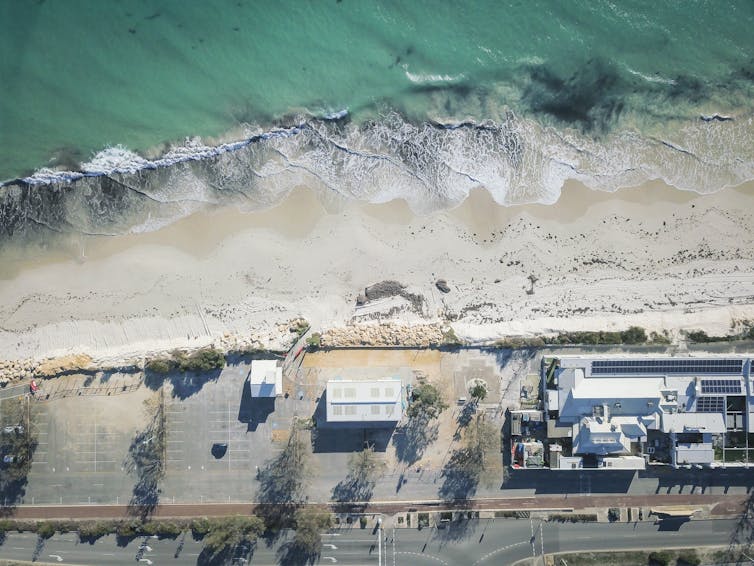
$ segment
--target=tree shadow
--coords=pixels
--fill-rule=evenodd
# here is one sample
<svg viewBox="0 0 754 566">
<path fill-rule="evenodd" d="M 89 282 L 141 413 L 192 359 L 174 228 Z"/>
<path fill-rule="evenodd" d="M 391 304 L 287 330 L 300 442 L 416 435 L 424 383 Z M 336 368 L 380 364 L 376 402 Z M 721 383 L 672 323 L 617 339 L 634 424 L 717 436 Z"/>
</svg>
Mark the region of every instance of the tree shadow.
<svg viewBox="0 0 754 566">
<path fill-rule="evenodd" d="M 466 403 L 461 411 L 456 418 L 458 427 L 463 428 L 467 426 L 471 421 L 476 413 L 477 409 L 477 403 L 473 401 Z"/>
<path fill-rule="evenodd" d="M 444 524 L 444 528 L 437 530 L 437 537 L 441 547 L 449 544 L 454 545 L 467 539 L 476 531 L 480 521 L 476 511 L 463 511 L 451 512 L 454 516 L 450 522 Z"/>
<path fill-rule="evenodd" d="M 196 564 L 199 566 L 224 566 L 230 564 L 249 564 L 252 560 L 256 546 L 256 541 L 252 541 L 244 539 L 239 544 L 222 548 L 214 551 L 210 548 L 204 547 L 197 558 Z M 175 558 L 177 558 L 179 553 L 177 551 Z"/>
<path fill-rule="evenodd" d="M 335 502 L 334 507 L 335 511 L 341 513 L 349 512 L 358 513 L 364 511 L 372 497 L 376 482 L 372 479 L 353 473 L 349 473 L 347 477 L 340 481 L 332 490 L 332 500 Z"/>
<path fill-rule="evenodd" d="M 171 385 L 172 397 L 184 400 L 197 393 L 208 383 L 217 381 L 222 372 L 219 368 L 211 371 L 198 373 L 194 372 L 187 372 L 175 371 L 165 374 L 145 370 L 144 384 L 149 388 L 155 391 L 159 390 L 168 381 Z"/>
<path fill-rule="evenodd" d="M 283 543 L 278 549 L 277 554 L 278 561 L 281 566 L 308 566 L 316 563 L 319 557 L 319 553 L 312 552 L 302 545 L 294 541 Z"/>
<path fill-rule="evenodd" d="M 307 463 L 310 447 L 299 438 L 294 432 L 283 450 L 257 472 L 257 480 L 259 484 L 255 514 L 263 520 L 266 528 L 264 539 L 269 546 L 278 539 L 283 529 L 290 528 L 294 523 L 294 514 L 299 505 L 305 502 L 304 489 L 307 470 Z"/>
<path fill-rule="evenodd" d="M 482 455 L 468 448 L 461 448 L 454 451 L 443 468 L 441 475 L 443 482 L 438 491 L 438 495 L 445 501 L 456 502 L 466 501 L 475 494 L 479 484 L 481 470 L 479 464 Z"/>
<path fill-rule="evenodd" d="M 415 417 L 410 418 L 406 424 L 398 427 L 392 437 L 392 441 L 395 449 L 396 457 L 399 461 L 407 465 L 411 465 L 420 459 L 427 447 L 438 438 L 439 430 L 439 426 L 437 422 L 433 422 L 425 415 L 420 415 Z"/>
<path fill-rule="evenodd" d="M 164 458 L 166 445 L 165 428 L 162 397 L 157 402 L 147 406 L 147 410 L 150 415 L 150 419 L 148 425 L 134 437 L 130 445 L 124 463 L 124 468 L 127 473 L 136 475 L 136 480 L 128 506 L 128 514 L 144 520 L 151 516 L 159 503 L 160 488 L 159 483 L 164 476 L 165 468 Z"/>
<path fill-rule="evenodd" d="M 23 432 L 16 431 L 10 434 L 4 433 L 0 436 L 0 454 L 14 456 L 14 462 L 0 462 L 0 507 L 0 516 L 8 516 L 13 514 L 16 505 L 22 502 L 25 495 L 34 454 L 38 445 L 36 430 L 31 414 L 30 401 L 22 397 L 17 399 L 3 401 L 2 408 L 5 424 L 23 425 Z"/>
<path fill-rule="evenodd" d="M 744 507 L 738 520 L 735 525 L 730 537 L 729 546 L 729 552 L 731 556 L 745 548 L 744 552 L 748 555 L 754 542 L 754 494 L 750 494 L 745 502 Z M 741 563 L 741 555 L 739 554 L 738 563 Z"/>
<path fill-rule="evenodd" d="M 39 557 L 43 551 L 46 544 L 46 540 L 43 536 L 38 536 L 32 556 L 32 562 L 38 561 Z"/>
</svg>

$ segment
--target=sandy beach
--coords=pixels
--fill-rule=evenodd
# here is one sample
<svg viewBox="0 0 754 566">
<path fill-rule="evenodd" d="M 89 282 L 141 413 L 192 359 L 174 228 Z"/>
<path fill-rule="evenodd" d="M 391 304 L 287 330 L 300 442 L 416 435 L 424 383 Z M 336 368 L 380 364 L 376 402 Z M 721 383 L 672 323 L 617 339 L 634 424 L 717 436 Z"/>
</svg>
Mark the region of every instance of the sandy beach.
<svg viewBox="0 0 754 566">
<path fill-rule="evenodd" d="M 0 349 L 6 359 L 40 359 L 72 353 L 86 353 L 99 363 L 116 363 L 179 347 L 192 347 L 238 339 L 282 349 L 290 343 L 287 321 L 303 316 L 319 331 L 351 324 L 397 321 L 403 324 L 441 323 L 451 325 L 459 337 L 478 343 L 512 335 L 528 335 L 567 330 L 610 330 L 636 324 L 659 332 L 701 328 L 712 334 L 727 333 L 735 322 L 754 318 L 754 183 L 703 196 L 654 183 L 613 193 L 595 192 L 575 182 L 567 183 L 558 204 L 500 207 L 485 190 L 477 190 L 457 209 L 416 217 L 402 200 L 374 206 L 333 199 L 324 206 L 310 189 L 297 188 L 277 207 L 250 214 L 227 208 L 198 213 L 156 232 L 112 237 L 87 237 L 76 252 L 5 261 L 0 271 Z M 399 281 L 419 302 L 396 296 L 356 306 L 366 286 L 386 280 Z M 445 279 L 451 292 L 441 293 L 434 282 Z"/>
</svg>

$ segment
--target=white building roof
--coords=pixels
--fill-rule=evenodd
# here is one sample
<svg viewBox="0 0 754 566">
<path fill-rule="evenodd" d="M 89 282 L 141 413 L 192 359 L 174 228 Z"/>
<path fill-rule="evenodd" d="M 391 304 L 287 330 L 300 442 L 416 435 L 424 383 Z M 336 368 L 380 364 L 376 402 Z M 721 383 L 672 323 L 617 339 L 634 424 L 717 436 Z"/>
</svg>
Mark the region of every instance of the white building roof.
<svg viewBox="0 0 754 566">
<path fill-rule="evenodd" d="M 327 382 L 326 401 L 326 410 L 327 422 L 398 422 L 402 417 L 403 412 L 402 391 L 402 384 L 400 378 L 386 378 L 375 380 L 331 380 Z"/>
<path fill-rule="evenodd" d="M 631 450 L 631 441 L 646 436 L 646 428 L 638 417 L 616 417 L 609 420 L 601 418 L 584 417 L 580 423 L 573 425 L 573 454 L 594 454 L 598 455 L 617 454 L 629 454 Z"/>
<path fill-rule="evenodd" d="M 711 464 L 714 460 L 714 450 L 711 443 L 694 443 L 692 444 L 678 444 L 676 447 L 676 462 L 679 464 Z"/>
<path fill-rule="evenodd" d="M 662 415 L 662 432 L 666 433 L 673 432 L 679 433 L 688 432 L 712 433 L 713 434 L 726 432 L 726 427 L 722 413 L 686 413 L 668 413 Z"/>
<path fill-rule="evenodd" d="M 661 389 L 665 385 L 662 377 L 641 378 L 609 377 L 587 378 L 582 368 L 565 368 L 558 373 L 558 392 L 559 419 L 576 423 L 584 415 L 592 415 L 593 407 L 606 404 L 610 415 L 630 415 L 637 416 L 649 415 L 657 411 L 662 398 Z"/>
<path fill-rule="evenodd" d="M 273 397 L 282 394 L 282 367 L 279 366 L 277 360 L 253 360 L 251 363 L 251 369 L 249 377 L 250 388 L 252 397 Z"/>
</svg>

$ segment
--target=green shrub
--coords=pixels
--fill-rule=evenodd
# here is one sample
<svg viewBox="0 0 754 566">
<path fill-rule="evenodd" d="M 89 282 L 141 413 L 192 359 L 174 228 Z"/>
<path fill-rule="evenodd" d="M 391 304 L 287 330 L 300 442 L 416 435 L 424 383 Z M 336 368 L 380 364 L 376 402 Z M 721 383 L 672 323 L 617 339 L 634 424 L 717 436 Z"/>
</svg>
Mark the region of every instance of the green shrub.
<svg viewBox="0 0 754 566">
<path fill-rule="evenodd" d="M 205 372 L 217 369 L 221 369 L 225 367 L 226 360 L 223 352 L 213 347 L 208 347 L 196 351 L 190 354 L 180 351 L 174 351 L 169 358 L 163 357 L 151 359 L 146 362 L 145 367 L 148 371 L 159 374 L 166 374 L 173 371 L 192 372 Z"/>
<path fill-rule="evenodd" d="M 438 417 L 440 413 L 448 407 L 439 390 L 434 385 L 427 383 L 423 383 L 413 388 L 411 396 L 412 400 L 406 412 L 409 418 L 424 417 L 431 419 Z"/>
<path fill-rule="evenodd" d="M 55 524 L 56 530 L 61 533 L 76 532 L 78 529 L 78 523 L 73 521 L 56 521 Z"/>
<path fill-rule="evenodd" d="M 145 365 L 146 369 L 151 372 L 159 374 L 166 374 L 175 369 L 173 364 L 170 359 L 162 358 L 156 358 L 148 361 Z"/>
<path fill-rule="evenodd" d="M 84 523 L 80 524 L 78 529 L 79 539 L 82 541 L 93 541 L 101 537 L 115 532 L 115 524 L 108 522 L 92 522 L 90 523 Z"/>
<path fill-rule="evenodd" d="M 671 344 L 671 340 L 666 334 L 662 334 L 655 332 L 650 332 L 650 343 L 660 345 L 667 345 Z"/>
<path fill-rule="evenodd" d="M 212 523 L 206 518 L 198 518 L 191 521 L 190 526 L 192 533 L 193 538 L 197 540 L 201 539 L 207 535 L 212 527 Z"/>
<path fill-rule="evenodd" d="M 457 336 L 453 328 L 451 326 L 447 331 L 443 333 L 442 345 L 451 347 L 455 347 L 463 345 L 463 341 Z"/>
<path fill-rule="evenodd" d="M 651 566 L 667 566 L 671 563 L 672 559 L 672 553 L 665 551 L 659 551 L 655 552 L 651 552 L 648 557 L 648 561 Z"/>
<path fill-rule="evenodd" d="M 132 520 L 134 521 L 125 521 L 118 524 L 115 530 L 115 532 L 118 537 L 129 538 L 133 538 L 139 535 L 143 531 L 143 526 L 140 521 Z"/>
<path fill-rule="evenodd" d="M 645 331 L 643 328 L 636 326 L 632 326 L 626 330 L 621 332 L 620 335 L 623 343 L 628 344 L 641 344 L 647 342 L 647 336 Z"/>
<path fill-rule="evenodd" d="M 209 347 L 194 352 L 188 356 L 182 353 L 174 354 L 174 359 L 177 363 L 178 367 L 181 371 L 206 372 L 216 369 L 222 369 L 225 365 L 225 357 L 222 351 Z"/>
<path fill-rule="evenodd" d="M 699 330 L 687 332 L 686 335 L 687 339 L 692 342 L 701 343 L 726 342 L 749 338 L 754 329 L 748 329 L 750 330 L 734 335 L 712 336 L 708 335 L 705 331 Z"/>
<path fill-rule="evenodd" d="M 0 521 L 0 533 L 4 533 L 8 531 L 10 531 L 14 529 L 14 522 L 10 520 L 4 519 Z"/>
<path fill-rule="evenodd" d="M 557 335 L 554 339 L 547 339 L 548 343 L 561 344 L 577 344 L 600 345 L 623 344 L 637 344 L 646 343 L 647 337 L 644 328 L 633 326 L 628 329 L 620 332 L 606 331 L 585 331 L 561 333 Z"/>
<path fill-rule="evenodd" d="M 42 522 L 37 524 L 36 532 L 40 538 L 47 539 L 51 538 L 55 534 L 56 530 L 56 525 L 51 522 Z"/>
<path fill-rule="evenodd" d="M 156 523 L 155 535 L 156 534 L 161 537 L 170 538 L 176 538 L 183 532 L 184 528 L 183 526 L 177 523 L 169 521 L 160 521 Z"/>
<path fill-rule="evenodd" d="M 698 566 L 702 563 L 701 558 L 697 555 L 695 550 L 685 550 L 680 552 L 676 561 L 677 566 Z"/>
<path fill-rule="evenodd" d="M 321 345 L 321 334 L 316 332 L 315 332 L 306 339 L 306 343 L 310 348 L 315 349 L 319 348 Z"/>
<path fill-rule="evenodd" d="M 138 532 L 139 535 L 153 536 L 158 534 L 159 528 L 160 523 L 152 521 L 148 521 L 140 525 Z"/>
</svg>

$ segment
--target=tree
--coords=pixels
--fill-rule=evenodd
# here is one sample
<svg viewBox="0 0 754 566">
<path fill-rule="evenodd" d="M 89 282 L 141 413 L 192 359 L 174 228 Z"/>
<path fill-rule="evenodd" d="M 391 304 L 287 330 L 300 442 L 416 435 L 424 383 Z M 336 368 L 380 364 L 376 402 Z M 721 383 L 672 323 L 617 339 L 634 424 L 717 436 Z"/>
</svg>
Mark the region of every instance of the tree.
<svg viewBox="0 0 754 566">
<path fill-rule="evenodd" d="M 36 426 L 32 423 L 30 401 L 28 397 L 20 397 L 20 398 L 2 401 L 2 412 L 5 424 L 14 426 L 14 431 L 0 435 L 0 454 L 14 457 L 12 462 L 0 463 L 0 497 L 9 504 L 15 503 L 24 493 L 28 475 L 31 469 L 32 456 L 37 446 L 37 439 Z"/>
<path fill-rule="evenodd" d="M 438 435 L 438 423 L 432 423 L 448 406 L 436 386 L 422 381 L 411 391 L 411 402 L 406 410 L 408 422 L 399 428 L 399 434 L 393 435 L 393 443 L 396 449 L 396 455 L 399 460 L 411 465 L 420 458 L 427 446 L 436 440 Z"/>
<path fill-rule="evenodd" d="M 487 387 L 485 382 L 477 380 L 469 389 L 469 394 L 471 398 L 474 403 L 478 403 L 482 401 L 486 398 L 487 392 Z"/>
<path fill-rule="evenodd" d="M 205 563 L 221 562 L 238 547 L 245 543 L 250 545 L 256 542 L 257 538 L 264 532 L 265 526 L 264 522 L 260 517 L 253 516 L 239 516 L 209 521 L 209 528 L 204 539 L 204 546 L 201 557 Z"/>
<path fill-rule="evenodd" d="M 437 418 L 448 406 L 437 387 L 429 383 L 422 383 L 414 388 L 411 395 L 411 403 L 406 411 L 409 418 L 425 418 L 429 420 Z"/>
<path fill-rule="evenodd" d="M 297 510 L 295 516 L 296 529 L 295 538 L 295 543 L 310 554 L 318 554 L 321 549 L 321 532 L 329 528 L 331 524 L 330 514 L 326 512 L 309 507 L 304 507 Z"/>
<path fill-rule="evenodd" d="M 295 426 L 283 450 L 258 473 L 258 479 L 260 483 L 260 501 L 264 503 L 283 504 L 300 502 L 303 496 L 303 488 L 307 478 L 308 464 L 310 457 L 310 446 L 301 439 L 298 430 Z"/>
<path fill-rule="evenodd" d="M 260 504 L 258 510 L 266 525 L 269 532 L 275 532 L 290 526 L 296 506 L 304 501 L 304 490 L 312 470 L 310 463 L 311 447 L 310 443 L 302 441 L 301 423 L 295 420 L 291 434 L 282 451 L 257 472 L 257 479 L 259 483 L 257 498 Z"/>
<path fill-rule="evenodd" d="M 497 427 L 478 416 L 474 424 L 465 430 L 463 446 L 453 451 L 442 473 L 444 481 L 440 489 L 441 497 L 451 500 L 466 499 L 475 493 L 480 481 L 488 483 L 500 477 L 502 473 L 502 465 L 500 431 Z"/>
<path fill-rule="evenodd" d="M 376 481 L 384 467 L 384 463 L 375 452 L 373 447 L 369 446 L 361 451 L 353 453 L 349 458 L 348 467 L 348 473 L 345 479 L 338 483 L 333 490 L 333 499 L 337 502 L 345 504 L 359 502 L 363 505 L 371 499 Z"/>
</svg>

